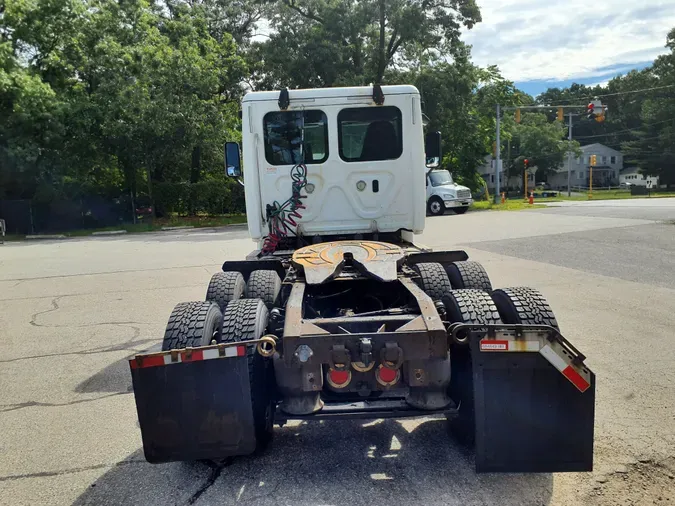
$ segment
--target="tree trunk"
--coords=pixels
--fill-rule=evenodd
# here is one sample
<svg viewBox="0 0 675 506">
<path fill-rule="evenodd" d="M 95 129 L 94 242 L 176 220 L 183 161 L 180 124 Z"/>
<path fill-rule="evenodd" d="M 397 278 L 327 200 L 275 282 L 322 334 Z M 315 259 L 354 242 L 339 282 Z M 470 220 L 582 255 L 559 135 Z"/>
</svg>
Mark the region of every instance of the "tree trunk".
<svg viewBox="0 0 675 506">
<path fill-rule="evenodd" d="M 381 84 L 382 81 L 386 63 L 385 46 L 385 9 L 386 7 L 385 0 L 379 0 L 380 28 L 379 36 L 378 59 L 377 75 L 375 80 L 375 84 Z"/>
<path fill-rule="evenodd" d="M 195 183 L 199 182 L 201 169 L 201 145 L 197 145 L 193 147 L 192 154 L 192 159 L 190 177 L 190 182 L 194 184 Z"/>
<path fill-rule="evenodd" d="M 199 182 L 201 169 L 201 145 L 194 145 L 192 152 L 192 158 L 190 174 L 190 183 L 194 185 Z M 195 191 L 189 191 L 189 198 L 188 209 L 190 217 L 196 215 L 196 208 L 194 199 L 195 195 Z"/>
</svg>

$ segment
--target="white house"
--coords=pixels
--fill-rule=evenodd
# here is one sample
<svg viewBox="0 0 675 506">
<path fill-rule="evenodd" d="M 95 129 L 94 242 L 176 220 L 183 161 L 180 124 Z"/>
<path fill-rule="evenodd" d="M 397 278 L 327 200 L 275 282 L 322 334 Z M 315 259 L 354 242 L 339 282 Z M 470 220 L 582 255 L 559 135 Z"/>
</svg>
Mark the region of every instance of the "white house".
<svg viewBox="0 0 675 506">
<path fill-rule="evenodd" d="M 628 167 L 621 170 L 620 173 L 619 180 L 620 184 L 642 186 L 646 186 L 650 188 L 658 188 L 659 184 L 659 180 L 658 176 L 646 176 L 640 173 L 638 167 Z"/>
<path fill-rule="evenodd" d="M 596 164 L 593 168 L 593 186 L 599 187 L 606 186 L 619 186 L 620 172 L 623 167 L 623 157 L 621 152 L 598 143 L 581 146 L 582 156 L 572 159 L 571 172 L 571 186 L 589 187 L 590 159 L 592 155 L 596 155 Z M 568 162 L 566 161 L 555 172 L 548 175 L 548 182 L 553 188 L 562 189 L 567 188 L 568 176 Z"/>
<path fill-rule="evenodd" d="M 571 172 L 571 186 L 589 187 L 590 159 L 592 155 L 596 155 L 596 164 L 593 168 L 593 187 L 619 186 L 620 172 L 623 167 L 623 156 L 621 152 L 598 143 L 581 147 L 582 156 L 572 159 Z M 568 179 L 568 162 L 566 159 L 559 168 L 548 173 L 546 179 L 551 188 L 561 190 L 567 188 Z M 488 156 L 484 165 L 478 168 L 478 172 L 486 182 L 489 190 L 494 192 L 495 184 L 495 172 L 494 168 L 495 160 Z M 524 181 L 524 175 L 521 170 L 520 174 L 509 176 L 506 187 L 514 189 L 523 187 Z M 536 179 L 537 166 L 529 168 L 528 185 L 534 186 Z M 504 188 L 505 175 L 502 169 L 501 187 Z"/>
<path fill-rule="evenodd" d="M 496 185 L 496 176 L 495 165 L 496 161 L 490 156 L 485 158 L 485 163 L 476 170 L 486 182 L 489 191 L 494 192 Z M 518 175 L 513 175 L 507 179 L 505 170 L 502 168 L 499 175 L 501 176 L 500 183 L 501 190 L 505 191 L 508 188 L 522 188 L 524 183 L 524 173 L 522 172 Z M 530 167 L 528 173 L 528 186 L 534 187 L 535 183 L 535 176 L 537 171 L 537 167 Z M 503 166 L 504 160 L 501 160 Z"/>
</svg>

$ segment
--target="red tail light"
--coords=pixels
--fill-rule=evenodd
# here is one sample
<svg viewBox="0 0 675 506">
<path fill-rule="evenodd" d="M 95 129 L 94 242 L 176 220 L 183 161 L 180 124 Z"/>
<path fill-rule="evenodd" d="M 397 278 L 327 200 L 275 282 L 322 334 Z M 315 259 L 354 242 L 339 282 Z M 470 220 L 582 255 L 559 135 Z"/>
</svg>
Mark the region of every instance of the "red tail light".
<svg viewBox="0 0 675 506">
<path fill-rule="evenodd" d="M 331 368 L 327 375 L 327 380 L 330 385 L 335 388 L 344 388 L 348 385 L 351 380 L 352 376 L 351 371 L 347 370 L 343 370 L 339 371 Z"/>
</svg>

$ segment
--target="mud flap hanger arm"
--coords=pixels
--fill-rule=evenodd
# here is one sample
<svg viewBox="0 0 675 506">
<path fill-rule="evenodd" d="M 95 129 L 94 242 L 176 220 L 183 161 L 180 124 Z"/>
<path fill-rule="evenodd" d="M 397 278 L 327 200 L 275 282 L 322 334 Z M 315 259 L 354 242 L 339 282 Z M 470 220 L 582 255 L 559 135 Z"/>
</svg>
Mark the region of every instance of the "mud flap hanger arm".
<svg viewBox="0 0 675 506">
<path fill-rule="evenodd" d="M 471 332 L 487 332 L 487 336 L 491 339 L 497 338 L 497 332 L 514 332 L 516 339 L 523 338 L 523 333 L 528 331 L 535 332 L 546 333 L 546 339 L 550 342 L 556 341 L 569 350 L 573 356 L 572 361 L 575 365 L 582 365 L 586 358 L 573 344 L 562 335 L 558 329 L 552 326 L 548 325 L 514 324 L 476 324 L 454 323 L 449 325 L 447 330 L 452 340 L 459 344 L 468 344 L 468 334 Z"/>
</svg>

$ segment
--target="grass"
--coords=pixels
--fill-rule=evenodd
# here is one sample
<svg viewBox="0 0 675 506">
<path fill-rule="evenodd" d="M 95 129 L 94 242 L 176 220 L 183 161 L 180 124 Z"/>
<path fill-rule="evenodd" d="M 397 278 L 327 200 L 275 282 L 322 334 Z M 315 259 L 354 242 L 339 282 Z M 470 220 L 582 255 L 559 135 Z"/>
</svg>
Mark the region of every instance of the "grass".
<svg viewBox="0 0 675 506">
<path fill-rule="evenodd" d="M 484 201 L 474 202 L 471 207 L 472 210 L 487 210 L 508 211 L 512 211 L 545 207 L 546 206 L 535 204 L 531 205 L 525 201 L 509 199 L 503 204 L 495 204 L 490 201 Z"/>
<path fill-rule="evenodd" d="M 195 228 L 203 228 L 218 227 L 236 224 L 246 223 L 246 215 L 235 215 L 203 216 L 199 215 L 190 217 L 172 216 L 164 218 L 157 218 L 153 220 L 134 224 L 121 224 L 117 226 L 89 229 L 82 229 L 59 232 L 50 232 L 44 234 L 62 234 L 68 237 L 80 237 L 92 235 L 94 232 L 124 230 L 129 233 L 140 233 L 158 231 L 165 227 L 174 227 L 191 226 Z M 9 234 L 4 238 L 6 242 L 26 239 L 24 235 Z"/>
<path fill-rule="evenodd" d="M 476 201 L 471 207 L 472 210 L 503 210 L 508 211 L 529 209 L 545 207 L 541 203 L 568 201 L 607 200 L 626 199 L 653 198 L 675 197 L 675 192 L 654 192 L 649 195 L 631 195 L 629 190 L 603 190 L 601 189 L 592 191 L 592 199 L 589 199 L 587 192 L 582 192 L 575 190 L 574 193 L 582 193 L 582 195 L 577 195 L 568 197 L 565 191 L 561 191 L 557 197 L 541 198 L 535 198 L 532 206 L 526 200 L 518 198 L 508 198 L 504 204 L 494 204 L 490 201 Z"/>
<path fill-rule="evenodd" d="M 675 197 L 675 192 L 653 192 L 649 195 L 631 195 L 630 190 L 600 190 L 593 190 L 592 195 L 592 200 L 605 200 L 626 199 L 654 198 Z M 582 193 L 582 195 L 577 195 L 569 197 L 567 196 L 565 191 L 561 191 L 558 197 L 534 199 L 537 201 L 549 202 L 564 201 L 580 201 L 591 200 L 588 197 L 588 192 L 584 191 L 580 192 L 576 191 L 573 193 Z"/>
</svg>

